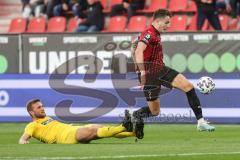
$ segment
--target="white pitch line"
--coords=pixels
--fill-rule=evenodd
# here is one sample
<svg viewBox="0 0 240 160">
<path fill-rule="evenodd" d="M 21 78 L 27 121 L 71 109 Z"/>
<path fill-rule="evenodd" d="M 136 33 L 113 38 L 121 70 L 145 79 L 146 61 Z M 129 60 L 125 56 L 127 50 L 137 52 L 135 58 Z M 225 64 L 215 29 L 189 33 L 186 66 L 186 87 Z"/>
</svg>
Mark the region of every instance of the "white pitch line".
<svg viewBox="0 0 240 160">
<path fill-rule="evenodd" d="M 240 150 L 239 152 L 225 152 L 201 153 L 185 153 L 167 154 L 159 154 L 141 155 L 128 155 L 110 156 L 98 156 L 80 157 L 42 157 L 38 158 L 20 157 L 0 157 L 1 160 L 9 160 L 7 159 L 16 160 L 52 160 L 72 160 L 76 159 L 83 160 L 100 159 L 118 159 L 135 158 L 141 158 L 162 157 L 179 157 L 196 156 L 213 155 L 233 155 L 240 154 Z"/>
</svg>

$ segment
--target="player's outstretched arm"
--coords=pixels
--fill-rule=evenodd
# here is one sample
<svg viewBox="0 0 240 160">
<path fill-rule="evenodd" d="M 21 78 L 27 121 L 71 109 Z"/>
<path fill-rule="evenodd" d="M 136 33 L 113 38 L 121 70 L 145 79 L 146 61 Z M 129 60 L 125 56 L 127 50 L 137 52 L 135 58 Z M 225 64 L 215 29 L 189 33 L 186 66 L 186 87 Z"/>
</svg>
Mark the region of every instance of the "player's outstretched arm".
<svg viewBox="0 0 240 160">
<path fill-rule="evenodd" d="M 28 144 L 29 143 L 29 139 L 32 137 L 30 136 L 29 135 L 24 133 L 19 140 L 19 144 Z"/>
</svg>

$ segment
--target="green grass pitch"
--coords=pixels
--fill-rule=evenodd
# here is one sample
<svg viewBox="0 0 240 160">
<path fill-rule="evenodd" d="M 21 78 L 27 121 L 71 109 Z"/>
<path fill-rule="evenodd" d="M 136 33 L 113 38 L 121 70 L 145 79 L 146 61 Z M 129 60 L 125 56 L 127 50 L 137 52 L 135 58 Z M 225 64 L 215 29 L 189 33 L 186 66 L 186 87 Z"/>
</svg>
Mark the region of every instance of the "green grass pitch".
<svg viewBox="0 0 240 160">
<path fill-rule="evenodd" d="M 6 160 L 12 159 L 21 160 L 55 160 L 59 159 L 62 160 L 85 159 L 89 160 L 96 159 L 104 159 L 145 160 L 155 160 L 159 159 L 164 160 L 201 160 L 205 159 L 207 160 L 211 159 L 216 160 L 228 160 L 232 159 L 235 160 L 240 159 L 240 127 L 237 125 L 216 125 L 217 128 L 215 132 L 196 132 L 196 125 L 176 125 L 154 124 L 145 124 L 145 138 L 136 142 L 134 138 L 118 139 L 110 138 L 93 141 L 89 144 L 64 145 L 50 144 L 43 144 L 35 140 L 31 140 L 31 144 L 25 145 L 18 145 L 18 140 L 26 124 L 22 123 L 0 123 L 0 160 Z"/>
</svg>

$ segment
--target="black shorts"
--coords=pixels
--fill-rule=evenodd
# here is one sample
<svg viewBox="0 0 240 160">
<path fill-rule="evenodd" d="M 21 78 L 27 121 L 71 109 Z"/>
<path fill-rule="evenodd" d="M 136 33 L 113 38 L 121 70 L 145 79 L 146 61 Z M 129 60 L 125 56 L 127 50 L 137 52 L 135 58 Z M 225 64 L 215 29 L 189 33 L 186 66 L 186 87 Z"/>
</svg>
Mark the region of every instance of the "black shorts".
<svg viewBox="0 0 240 160">
<path fill-rule="evenodd" d="M 166 66 L 164 66 L 160 73 L 153 75 L 147 75 L 146 78 L 146 83 L 143 89 L 144 90 L 144 94 L 146 98 L 147 101 L 152 101 L 156 100 L 159 96 L 160 90 L 161 92 L 161 87 L 162 85 L 168 88 L 172 88 L 172 86 L 171 84 L 174 79 L 179 73 L 179 72 Z M 140 75 L 139 74 L 139 79 L 141 79 Z"/>
</svg>

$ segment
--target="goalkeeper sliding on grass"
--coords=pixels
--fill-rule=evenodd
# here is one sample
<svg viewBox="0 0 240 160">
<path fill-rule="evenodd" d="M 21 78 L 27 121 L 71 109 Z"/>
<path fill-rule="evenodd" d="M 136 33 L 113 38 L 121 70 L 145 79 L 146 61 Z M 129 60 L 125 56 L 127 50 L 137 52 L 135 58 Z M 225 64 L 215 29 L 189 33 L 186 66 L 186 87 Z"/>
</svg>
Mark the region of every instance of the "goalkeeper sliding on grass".
<svg viewBox="0 0 240 160">
<path fill-rule="evenodd" d="M 126 114 L 122 124 L 118 126 L 108 126 L 96 125 L 74 126 L 67 124 L 62 123 L 51 118 L 46 116 L 42 102 L 38 99 L 35 99 L 28 102 L 27 106 L 27 110 L 31 117 L 33 121 L 28 124 L 25 129 L 24 133 L 19 140 L 19 144 L 28 144 L 31 137 L 33 137 L 42 142 L 47 143 L 54 144 L 52 143 L 63 144 L 89 143 L 92 140 L 111 137 L 121 138 L 130 137 L 134 137 L 136 132 L 132 132 L 133 128 L 132 129 L 133 125 L 129 119 L 128 114 Z"/>
</svg>

